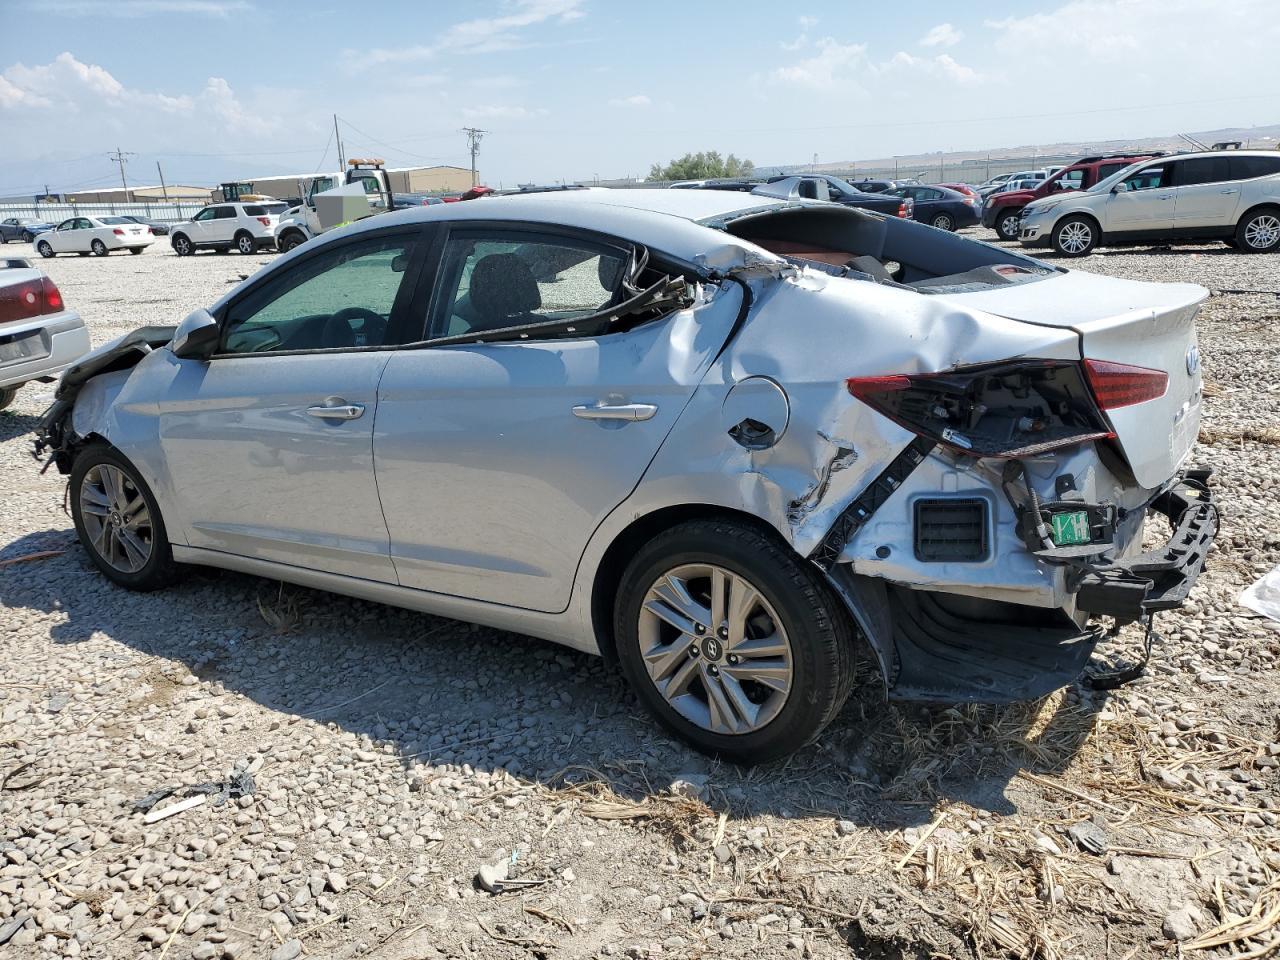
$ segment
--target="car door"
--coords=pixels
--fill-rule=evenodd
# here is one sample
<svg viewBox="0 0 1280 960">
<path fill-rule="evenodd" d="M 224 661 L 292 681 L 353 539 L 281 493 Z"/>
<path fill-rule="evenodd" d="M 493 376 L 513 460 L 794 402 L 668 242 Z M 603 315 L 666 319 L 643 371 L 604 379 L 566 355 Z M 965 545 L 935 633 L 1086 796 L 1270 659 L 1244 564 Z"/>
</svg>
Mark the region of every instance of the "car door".
<svg viewBox="0 0 1280 960">
<path fill-rule="evenodd" d="M 211 243 L 210 229 L 216 213 L 216 207 L 206 207 L 197 213 L 189 223 L 190 239 L 193 244 L 201 245 Z"/>
<path fill-rule="evenodd" d="M 541 334 L 536 324 L 588 315 L 619 295 L 620 276 L 632 253 L 628 245 L 573 232 L 550 232 L 497 225 L 453 229 L 440 262 L 428 333 L 432 338 L 481 335 L 494 327 L 517 326 L 530 332 L 502 342 L 448 342 L 394 353 L 381 381 L 374 439 L 376 473 L 400 584 L 415 588 L 542 611 L 559 611 L 567 606 L 577 565 L 593 530 L 633 490 L 727 336 L 742 302 L 735 285 L 699 287 L 694 304 L 629 328 Z"/>
<path fill-rule="evenodd" d="M 18 221 L 16 218 L 8 218 L 0 222 L 0 239 L 6 242 L 19 236 Z"/>
<path fill-rule="evenodd" d="M 209 360 L 175 359 L 174 377 L 160 404 L 160 444 L 176 499 L 181 533 L 190 546 L 390 583 L 395 579 L 373 471 L 372 442 L 378 380 L 391 354 L 385 347 L 400 340 L 409 296 L 416 284 L 422 246 L 416 228 L 362 234 L 321 248 L 261 277 L 219 311 L 220 345 Z"/>
<path fill-rule="evenodd" d="M 1228 156 L 1182 158 L 1172 162 L 1174 193 L 1174 228 L 1177 235 L 1194 236 L 1214 228 L 1225 232 L 1234 229 L 1237 210 L 1241 201 L 1241 183 L 1231 176 Z"/>
<path fill-rule="evenodd" d="M 1174 190 L 1170 183 L 1170 163 L 1163 162 L 1144 167 L 1131 174 L 1113 188 L 1104 205 L 1102 230 L 1112 233 L 1145 232 L 1168 234 L 1172 232 L 1174 221 Z"/>
<path fill-rule="evenodd" d="M 54 231 L 49 232 L 46 236 L 54 252 L 71 252 L 76 250 L 75 239 L 79 218 L 69 218 L 58 225 Z"/>
<path fill-rule="evenodd" d="M 231 243 L 233 239 L 239 224 L 236 205 L 231 204 L 214 207 L 213 218 L 205 223 L 209 238 L 208 242 L 219 245 Z"/>
</svg>

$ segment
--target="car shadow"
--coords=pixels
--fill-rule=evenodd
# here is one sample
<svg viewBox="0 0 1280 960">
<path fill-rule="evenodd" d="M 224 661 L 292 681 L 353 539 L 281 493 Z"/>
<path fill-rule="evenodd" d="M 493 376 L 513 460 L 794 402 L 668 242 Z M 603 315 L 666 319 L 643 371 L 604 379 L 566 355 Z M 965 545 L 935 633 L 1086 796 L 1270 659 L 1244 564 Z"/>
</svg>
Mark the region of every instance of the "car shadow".
<svg viewBox="0 0 1280 960">
<path fill-rule="evenodd" d="M 590 791 L 640 803 L 665 793 L 676 778 L 703 788 L 708 805 L 738 819 L 770 814 L 786 818 L 827 817 L 892 830 L 929 822 L 939 804 L 961 803 L 998 816 L 1017 812 L 1015 784 L 1021 773 L 1051 773 L 1068 765 L 1090 736 L 1104 696 L 1073 688 L 1033 703 L 999 707 L 927 707 L 884 703 L 878 677 L 868 668 L 843 713 L 817 741 L 782 761 L 750 768 L 716 762 L 681 745 L 645 714 L 617 672 L 605 660 L 536 639 L 248 576 L 197 568 L 170 589 L 148 594 L 128 593 L 100 576 L 67 528 L 28 533 L 0 549 L 0 594 L 6 607 L 41 612 L 55 644 L 77 644 L 104 637 L 161 661 L 142 673 L 181 674 L 178 663 L 222 693 L 242 696 L 279 715 L 280 722 L 254 729 L 261 752 L 290 741 L 292 724 L 302 720 L 334 725 L 398 756 L 408 781 L 431 779 L 430 764 L 468 764 L 474 769 L 498 769 L 553 790 Z M 174 723 L 188 724 L 195 708 L 176 699 L 166 705 Z M 106 657 L 122 670 L 138 658 L 110 646 Z M 95 652 L 94 669 L 112 667 Z"/>
</svg>

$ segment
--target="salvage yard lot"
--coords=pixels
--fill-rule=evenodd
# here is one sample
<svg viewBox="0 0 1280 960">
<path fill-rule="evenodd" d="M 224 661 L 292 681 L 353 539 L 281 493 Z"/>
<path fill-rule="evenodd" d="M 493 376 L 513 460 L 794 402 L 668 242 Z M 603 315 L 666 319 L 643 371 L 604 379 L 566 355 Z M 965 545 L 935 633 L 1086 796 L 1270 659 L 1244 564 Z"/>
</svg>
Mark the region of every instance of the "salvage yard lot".
<svg viewBox="0 0 1280 960">
<path fill-rule="evenodd" d="M 0 421 L 0 940 L 3 956 L 494 958 L 627 956 L 1139 958 L 1182 954 L 1189 957 L 1262 956 L 1280 914 L 1279 626 L 1236 605 L 1240 590 L 1280 561 L 1280 257 L 1238 255 L 1217 243 L 1200 248 L 1103 252 L 1069 266 L 1135 279 L 1199 282 L 1215 292 L 1199 316 L 1208 400 L 1196 460 L 1216 468 L 1224 531 L 1186 610 L 1157 620 L 1160 637 L 1148 676 L 1113 693 L 1073 687 L 1034 704 L 1002 708 L 879 707 L 877 680 L 869 673 L 839 720 L 813 745 L 786 762 L 748 771 L 712 763 L 666 738 L 602 661 L 532 639 L 229 573 L 199 570 L 168 592 L 135 596 L 107 584 L 79 550 L 62 505 L 64 479 L 30 459 L 29 435 L 53 388 L 28 384 Z M 147 323 L 171 323 L 214 300 L 272 255 L 178 258 L 158 244 L 142 256 L 41 261 L 98 343 Z M 133 803 L 159 788 L 223 782 L 248 769 L 255 792 L 146 824 Z M 476 873 L 501 861 L 525 884 L 495 895 L 475 888 Z"/>
</svg>

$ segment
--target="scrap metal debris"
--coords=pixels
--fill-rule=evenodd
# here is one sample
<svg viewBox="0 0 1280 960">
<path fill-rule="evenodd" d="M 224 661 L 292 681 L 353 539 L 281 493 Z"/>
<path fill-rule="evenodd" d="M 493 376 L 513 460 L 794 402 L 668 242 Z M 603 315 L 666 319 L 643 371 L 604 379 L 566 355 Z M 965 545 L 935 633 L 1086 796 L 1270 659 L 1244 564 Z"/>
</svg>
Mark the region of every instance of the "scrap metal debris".
<svg viewBox="0 0 1280 960">
<path fill-rule="evenodd" d="M 180 785 L 165 786 L 142 797 L 134 802 L 134 810 L 148 814 L 157 803 L 172 796 L 181 796 L 184 800 L 199 796 L 212 796 L 214 806 L 221 807 L 229 800 L 252 795 L 256 792 L 255 780 L 247 766 L 243 767 L 237 764 L 228 778 L 221 781 L 206 782 L 184 787 Z M 158 811 L 170 815 L 199 804 L 190 803 L 184 806 L 175 804 L 178 809 Z"/>
</svg>

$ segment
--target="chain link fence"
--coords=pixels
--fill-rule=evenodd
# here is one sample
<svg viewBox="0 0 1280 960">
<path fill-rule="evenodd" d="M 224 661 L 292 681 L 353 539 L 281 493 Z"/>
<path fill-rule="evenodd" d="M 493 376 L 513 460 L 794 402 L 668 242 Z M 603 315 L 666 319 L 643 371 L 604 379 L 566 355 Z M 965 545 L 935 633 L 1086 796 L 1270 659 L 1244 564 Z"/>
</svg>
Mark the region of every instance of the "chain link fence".
<svg viewBox="0 0 1280 960">
<path fill-rule="evenodd" d="M 165 202 L 73 203 L 49 203 L 45 202 L 17 203 L 0 203 L 0 220 L 12 217 L 33 217 L 42 221 L 56 224 L 70 217 L 81 216 L 125 215 L 138 216 L 162 222 L 175 223 L 189 219 L 206 205 L 201 203 Z"/>
</svg>

